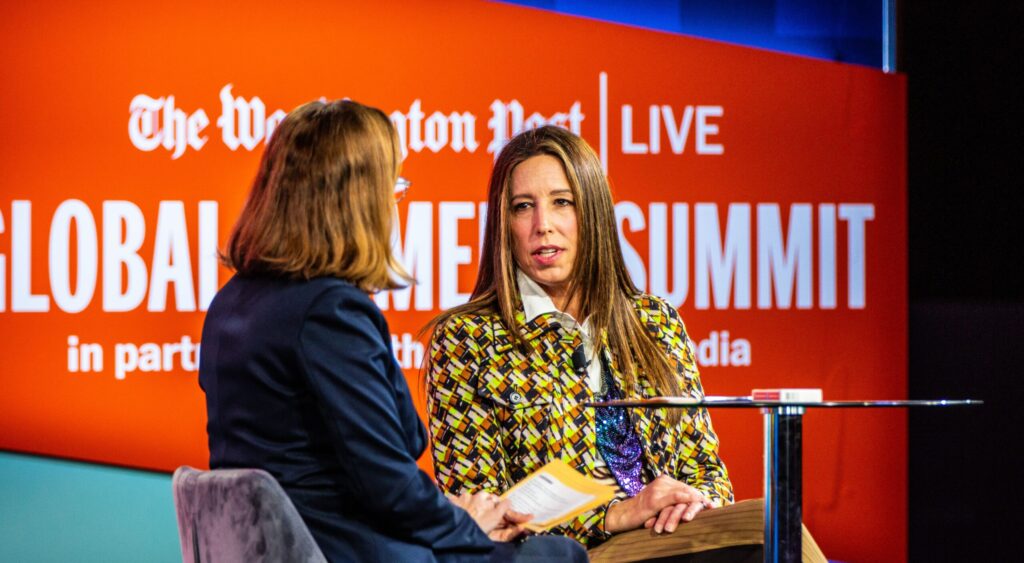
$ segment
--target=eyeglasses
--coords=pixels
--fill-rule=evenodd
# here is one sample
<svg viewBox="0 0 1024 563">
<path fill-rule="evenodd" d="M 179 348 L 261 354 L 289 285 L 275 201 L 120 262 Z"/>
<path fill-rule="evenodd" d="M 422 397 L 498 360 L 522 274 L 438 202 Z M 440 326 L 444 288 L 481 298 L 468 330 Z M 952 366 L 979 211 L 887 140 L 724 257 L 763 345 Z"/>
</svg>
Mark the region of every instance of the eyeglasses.
<svg viewBox="0 0 1024 563">
<path fill-rule="evenodd" d="M 401 201 L 406 195 L 412 184 L 411 181 L 401 177 L 399 177 L 396 182 L 394 188 L 393 195 L 396 203 Z"/>
</svg>

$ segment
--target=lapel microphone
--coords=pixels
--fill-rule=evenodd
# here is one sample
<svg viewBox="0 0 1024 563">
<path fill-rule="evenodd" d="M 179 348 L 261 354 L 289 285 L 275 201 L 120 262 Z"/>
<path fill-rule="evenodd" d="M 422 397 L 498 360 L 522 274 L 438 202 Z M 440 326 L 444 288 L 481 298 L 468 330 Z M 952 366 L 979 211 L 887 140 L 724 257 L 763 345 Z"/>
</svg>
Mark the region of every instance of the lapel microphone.
<svg viewBox="0 0 1024 563">
<path fill-rule="evenodd" d="M 589 364 L 589 360 L 587 359 L 584 347 L 581 345 L 575 348 L 572 354 L 571 359 L 573 370 L 577 375 L 582 376 L 586 375 Z"/>
</svg>

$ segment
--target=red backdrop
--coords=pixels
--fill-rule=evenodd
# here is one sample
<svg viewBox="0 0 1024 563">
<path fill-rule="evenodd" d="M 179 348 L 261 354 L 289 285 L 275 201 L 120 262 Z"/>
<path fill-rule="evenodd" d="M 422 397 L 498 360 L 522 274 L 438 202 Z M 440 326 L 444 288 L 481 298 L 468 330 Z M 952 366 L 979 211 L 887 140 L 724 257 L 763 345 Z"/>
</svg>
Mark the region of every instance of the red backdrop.
<svg viewBox="0 0 1024 563">
<path fill-rule="evenodd" d="M 424 6 L 385 2 L 350 8 L 331 2 L 306 2 L 287 8 L 259 0 L 228 8 L 199 2 L 11 5 L 0 8 L 0 57 L 6 78 L 0 92 L 6 134 L 0 137 L 0 379 L 0 447 L 164 470 L 207 463 L 203 401 L 193 364 L 206 302 L 230 274 L 215 265 L 213 248 L 224 242 L 244 199 L 267 134 L 284 112 L 309 99 L 349 97 L 393 112 L 409 149 L 403 172 L 415 185 L 399 210 L 399 249 L 422 282 L 409 296 L 379 296 L 414 390 L 421 390 L 415 360 L 423 349 L 411 339 L 428 319 L 470 291 L 476 271 L 482 201 L 495 147 L 518 128 L 552 120 L 578 131 L 603 155 L 612 182 L 628 259 L 638 284 L 674 301 L 700 349 L 704 387 L 709 394 L 743 394 L 756 387 L 823 387 L 827 399 L 906 397 L 906 321 L 905 78 L 866 69 L 491 3 L 453 2 Z M 830 558 L 868 562 L 906 558 L 906 418 L 900 411 L 810 412 L 805 418 L 805 520 Z M 712 414 L 739 499 L 761 496 L 761 419 L 757 413 L 723 410 Z"/>
</svg>

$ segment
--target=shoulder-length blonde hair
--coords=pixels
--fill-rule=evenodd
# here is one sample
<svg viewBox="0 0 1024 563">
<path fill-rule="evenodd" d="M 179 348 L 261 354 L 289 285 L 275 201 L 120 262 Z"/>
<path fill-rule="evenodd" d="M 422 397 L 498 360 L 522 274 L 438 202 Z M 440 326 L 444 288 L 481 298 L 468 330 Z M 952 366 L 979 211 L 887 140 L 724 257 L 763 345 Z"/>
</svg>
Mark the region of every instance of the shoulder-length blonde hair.
<svg viewBox="0 0 1024 563">
<path fill-rule="evenodd" d="M 231 234 L 222 261 L 241 274 L 267 274 L 296 279 L 330 276 L 345 279 L 367 292 L 398 288 L 411 279 L 393 255 L 390 242 L 394 210 L 393 189 L 402 162 L 398 136 L 388 117 L 378 109 L 347 100 L 326 103 L 314 101 L 292 110 L 275 130 L 264 153 L 245 206 Z"/>
<path fill-rule="evenodd" d="M 643 326 L 632 301 L 641 293 L 633 283 L 625 266 L 617 234 L 611 191 L 596 154 L 582 138 L 560 127 L 545 126 L 518 134 L 504 147 L 496 161 L 490 178 L 487 215 L 480 270 L 470 301 L 439 316 L 435 326 L 442 327 L 451 317 L 468 313 L 497 313 L 515 338 L 520 339 L 520 327 L 515 314 L 522 306 L 516 280 L 516 268 L 510 222 L 512 173 L 519 164 L 535 156 L 550 155 L 561 163 L 574 197 L 578 228 L 576 257 L 569 280 L 566 303 L 578 303 L 581 319 L 589 318 L 596 335 L 607 334 L 610 351 L 618 363 L 625 378 L 623 392 L 630 395 L 640 373 L 663 394 L 679 394 L 680 388 L 665 352 Z"/>
</svg>

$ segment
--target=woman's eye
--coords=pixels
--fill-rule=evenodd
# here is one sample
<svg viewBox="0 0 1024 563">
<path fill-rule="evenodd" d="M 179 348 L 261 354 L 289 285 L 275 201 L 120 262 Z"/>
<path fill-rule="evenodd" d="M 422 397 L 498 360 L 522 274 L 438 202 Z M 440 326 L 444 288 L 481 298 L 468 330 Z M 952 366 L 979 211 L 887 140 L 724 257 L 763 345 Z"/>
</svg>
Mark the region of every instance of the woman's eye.
<svg viewBox="0 0 1024 563">
<path fill-rule="evenodd" d="M 555 201 L 556 205 L 561 206 L 572 206 L 574 205 L 574 201 L 570 199 L 562 198 L 560 198 Z"/>
<path fill-rule="evenodd" d="M 512 207 L 513 211 L 521 211 L 527 209 L 532 206 L 530 202 L 521 201 L 519 202 L 513 203 Z"/>
</svg>

